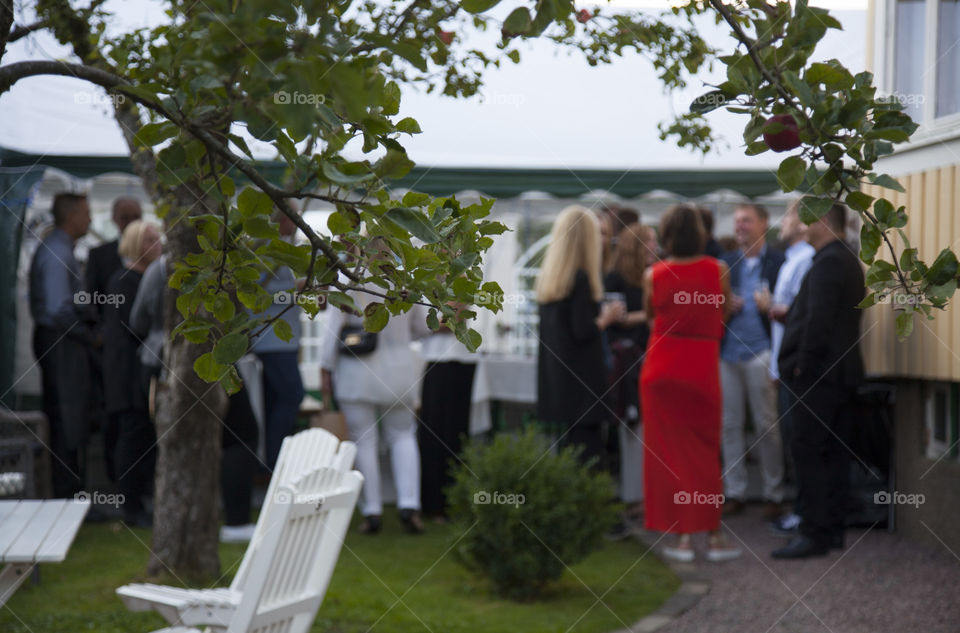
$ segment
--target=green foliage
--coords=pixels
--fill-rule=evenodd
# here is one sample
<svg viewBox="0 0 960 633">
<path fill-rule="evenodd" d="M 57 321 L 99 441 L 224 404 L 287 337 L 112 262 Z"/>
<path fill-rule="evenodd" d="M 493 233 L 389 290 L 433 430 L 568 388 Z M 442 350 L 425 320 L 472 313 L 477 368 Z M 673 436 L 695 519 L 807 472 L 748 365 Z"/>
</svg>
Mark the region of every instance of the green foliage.
<svg viewBox="0 0 960 633">
<path fill-rule="evenodd" d="M 612 501 L 613 484 L 605 473 L 596 473 L 580 466 L 572 447 L 552 455 L 550 443 L 530 429 L 520 435 L 500 434 L 488 445 L 473 441 L 465 450 L 462 463 L 454 473 L 455 481 L 448 492 L 453 519 L 466 531 L 457 550 L 466 565 L 487 577 L 500 595 L 517 600 L 529 600 L 541 595 L 547 586 L 561 577 L 566 569 L 600 546 L 604 534 L 616 520 L 616 508 Z"/>
<path fill-rule="evenodd" d="M 810 224 L 823 216 L 834 202 L 844 202 L 863 218 L 860 258 L 869 267 L 866 277 L 869 293 L 862 305 L 867 307 L 891 295 L 906 298 L 892 303 L 901 313 L 896 320 L 896 332 L 902 340 L 912 331 L 912 317 L 917 311 L 932 319 L 932 309 L 944 309 L 957 284 L 957 257 L 949 248 L 941 252 L 933 266 L 928 267 L 907 244 L 908 257 L 899 257 L 888 234 L 907 225 L 906 208 L 896 208 L 883 197 L 876 199 L 859 190 L 865 183 L 902 192 L 904 188 L 892 176 L 873 171 L 876 160 L 893 152 L 894 143 L 906 142 L 917 128 L 898 99 L 877 94 L 871 72 L 853 74 L 838 61 L 809 62 L 814 50 L 829 29 L 841 29 L 841 25 L 826 9 L 811 7 L 803 0 L 797 2 L 753 0 L 737 4 L 722 4 L 717 0 L 675 8 L 675 13 L 691 16 L 709 11 L 728 24 L 741 48 L 718 59 L 727 67 L 726 80 L 696 100 L 689 111 L 668 128 L 661 127 L 661 138 L 676 136 L 681 144 L 708 152 L 714 141 L 702 115 L 719 107 L 751 116 L 743 135 L 747 155 L 762 154 L 770 149 L 760 135 L 781 132 L 783 125 L 767 122 L 773 115 L 790 114 L 798 124 L 800 146 L 780 163 L 777 174 L 782 190 L 805 193 L 800 210 L 802 220 Z M 889 261 L 880 258 L 885 246 Z"/>
<path fill-rule="evenodd" d="M 480 334 L 468 327 L 475 296 L 500 290 L 482 279 L 483 254 L 506 228 L 487 219 L 492 200 L 464 207 L 456 200 L 409 192 L 400 200 L 390 199 L 386 181 L 406 175 L 413 165 L 401 142 L 422 129 L 416 120 L 401 115 L 401 83 L 456 97 L 476 95 L 484 69 L 520 61 L 522 38 L 542 36 L 581 54 L 593 65 L 633 50 L 648 56 L 667 86 L 684 86 L 684 76 L 699 69 L 711 51 L 693 31 L 634 15 L 595 15 L 585 24 L 576 21 L 573 0 L 552 0 L 507 11 L 495 52 L 462 47 L 457 32 L 501 27 L 498 0 L 341 4 L 296 0 L 279 4 L 268 0 L 211 0 L 201 3 L 168 2 L 169 23 L 108 37 L 111 16 L 103 10 L 74 11 L 66 1 L 38 0 L 36 10 L 62 42 L 73 45 L 82 62 L 116 78 L 104 87 L 124 96 L 142 120 L 131 141 L 139 150 L 156 156 L 156 199 L 169 227 L 185 221 L 196 231 L 196 244 L 177 259 L 171 285 L 179 291 L 177 307 L 185 322 L 175 332 L 196 344 L 214 342 L 213 352 L 196 363 L 204 380 L 220 380 L 230 389 L 238 384 L 229 368 L 252 335 L 271 325 L 257 316 L 273 302 L 259 287 L 260 275 L 286 265 L 306 281 L 297 303 L 313 315 L 325 303 L 354 310 L 344 298 L 350 289 L 375 295 L 375 310 L 364 315 L 366 327 L 381 329 L 389 318 L 421 303 L 432 306 L 432 326 L 445 321 L 470 350 L 480 345 Z M 299 223 L 310 243 L 297 247 L 281 241 L 274 213 L 290 213 L 289 203 L 317 198 L 337 206 L 326 237 Z M 240 129 L 273 147 L 287 168 L 283 187 L 267 181 L 252 161 Z M 362 158 L 347 158 L 342 150 L 350 143 L 362 147 Z M 498 311 L 500 302 L 485 302 L 481 308 Z M 237 178 L 249 182 L 238 192 Z M 455 303 L 467 304 L 469 309 L 457 311 Z"/>
</svg>

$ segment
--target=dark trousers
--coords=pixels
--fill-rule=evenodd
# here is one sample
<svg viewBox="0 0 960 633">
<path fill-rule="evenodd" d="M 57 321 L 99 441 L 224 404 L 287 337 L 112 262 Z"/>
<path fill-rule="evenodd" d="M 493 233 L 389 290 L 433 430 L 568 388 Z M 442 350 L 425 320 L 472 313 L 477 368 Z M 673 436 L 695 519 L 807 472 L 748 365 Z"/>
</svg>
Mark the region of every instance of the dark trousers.
<svg viewBox="0 0 960 633">
<path fill-rule="evenodd" d="M 422 387 L 422 404 L 418 434 L 421 462 L 421 505 L 424 513 L 432 515 L 443 515 L 447 504 L 444 489 L 452 483 L 451 462 L 456 463 L 461 452 L 464 438 L 469 432 L 472 384 L 476 367 L 474 363 L 446 362 L 429 362 L 426 367 Z"/>
<path fill-rule="evenodd" d="M 802 496 L 802 486 L 797 474 L 792 451 L 793 438 L 795 433 L 793 420 L 793 416 L 802 405 L 797 400 L 798 395 L 789 388 L 784 382 L 780 380 L 778 394 L 778 406 L 779 422 L 782 440 L 785 451 L 785 469 L 789 469 L 791 476 L 796 488 L 796 496 L 794 504 L 794 513 L 802 516 L 803 501 Z"/>
<path fill-rule="evenodd" d="M 49 422 L 50 435 L 51 471 L 53 494 L 55 498 L 71 498 L 83 488 L 83 480 L 78 447 L 68 447 L 61 408 L 62 404 L 58 376 L 58 372 L 62 370 L 58 365 L 58 357 L 56 346 L 62 339 L 61 335 L 52 329 L 37 327 L 34 332 L 33 343 L 33 351 L 40 367 L 43 396 L 43 410 Z M 85 367 L 78 371 L 86 371 Z"/>
<path fill-rule="evenodd" d="M 256 422 L 246 389 L 242 389 L 229 397 L 228 413 L 223 420 L 222 441 L 221 488 L 226 525 L 243 525 L 251 522 L 251 499 L 253 488 L 253 478 L 258 465 L 258 459 L 256 455 L 258 432 Z"/>
<path fill-rule="evenodd" d="M 134 517 L 144 510 L 143 498 L 150 493 L 154 477 L 156 457 L 156 433 L 147 411 L 131 409 L 110 414 L 114 426 L 117 430 L 114 461 L 118 486 L 123 498 L 123 512 L 126 517 Z"/>
<path fill-rule="evenodd" d="M 592 469 L 602 470 L 604 466 L 605 446 L 602 426 L 598 424 L 576 424 L 562 435 L 558 443 L 558 448 L 565 448 L 571 446 L 582 448 L 579 458 L 580 464 L 585 465 L 593 459 Z"/>
<path fill-rule="evenodd" d="M 256 355 L 262 364 L 262 380 L 265 410 L 265 452 L 267 469 L 273 470 L 284 438 L 291 434 L 305 393 L 299 369 L 297 351 L 260 353 Z"/>
<path fill-rule="evenodd" d="M 802 491 L 801 533 L 827 547 L 833 537 L 843 534 L 849 481 L 849 424 L 853 395 L 849 389 L 834 385 L 820 384 L 806 392 L 806 387 L 798 387 L 791 384 L 790 388 L 802 398 L 792 412 L 793 435 L 791 447 L 797 473 L 798 485 Z"/>
</svg>

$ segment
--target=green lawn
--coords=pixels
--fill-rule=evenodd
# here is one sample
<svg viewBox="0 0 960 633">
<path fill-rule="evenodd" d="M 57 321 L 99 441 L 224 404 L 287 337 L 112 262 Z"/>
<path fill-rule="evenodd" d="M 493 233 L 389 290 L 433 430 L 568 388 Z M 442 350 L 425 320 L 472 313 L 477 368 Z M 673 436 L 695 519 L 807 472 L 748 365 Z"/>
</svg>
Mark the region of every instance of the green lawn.
<svg viewBox="0 0 960 633">
<path fill-rule="evenodd" d="M 383 533 L 373 537 L 351 533 L 341 553 L 332 583 L 312 630 L 340 633 L 390 632 L 477 633 L 511 631 L 526 633 L 605 632 L 623 628 L 658 607 L 680 584 L 676 577 L 651 554 L 641 559 L 647 549 L 635 541 L 611 543 L 571 569 L 541 603 L 515 604 L 492 596 L 484 582 L 463 569 L 447 551 L 458 535 L 453 527 L 429 525 L 425 536 L 402 535 L 395 514 L 386 515 Z M 132 633 L 162 628 L 164 621 L 154 614 L 128 613 L 113 592 L 118 585 L 143 579 L 151 533 L 145 530 L 129 530 L 118 523 L 83 526 L 64 564 L 43 565 L 39 586 L 27 581 L 0 612 L 0 631 L 7 633 L 71 633 L 90 630 L 99 633 Z M 228 584 L 243 553 L 244 546 L 222 546 L 220 552 L 224 575 L 220 585 Z"/>
</svg>

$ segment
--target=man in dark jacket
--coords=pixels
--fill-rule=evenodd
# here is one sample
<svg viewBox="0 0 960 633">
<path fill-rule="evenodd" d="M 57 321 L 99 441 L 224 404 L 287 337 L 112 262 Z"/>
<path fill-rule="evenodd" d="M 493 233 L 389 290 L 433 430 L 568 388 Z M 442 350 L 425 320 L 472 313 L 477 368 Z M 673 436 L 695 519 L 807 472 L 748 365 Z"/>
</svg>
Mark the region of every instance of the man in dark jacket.
<svg viewBox="0 0 960 633">
<path fill-rule="evenodd" d="M 809 226 L 808 241 L 817 251 L 812 264 L 786 317 L 784 337 L 779 357 L 780 378 L 800 400 L 791 413 L 794 430 L 791 446 L 799 483 L 805 493 L 799 534 L 784 547 L 773 552 L 775 558 L 802 558 L 826 554 L 831 547 L 843 547 L 844 514 L 847 489 L 849 408 L 854 399 L 857 385 L 863 381 L 864 371 L 859 348 L 861 310 L 857 308 L 865 293 L 864 275 L 858 257 L 845 242 L 846 209 L 841 205 L 835 205 L 824 217 Z"/>
<path fill-rule="evenodd" d="M 118 230 L 117 239 L 102 244 L 89 251 L 84 278 L 84 287 L 91 299 L 92 312 L 100 327 L 103 327 L 104 313 L 107 303 L 103 300 L 106 296 L 108 283 L 114 274 L 122 269 L 123 265 L 118 250 L 119 240 L 128 224 L 141 219 L 142 213 L 140 204 L 135 198 L 121 197 L 114 201 L 112 209 L 112 220 Z M 117 437 L 117 431 L 109 415 L 99 415 L 103 437 L 106 470 L 109 478 L 114 481 L 117 475 L 114 465 L 114 456 Z M 93 350 L 91 354 L 91 386 L 96 400 L 98 413 L 103 409 L 104 400 L 103 365 L 100 350 Z"/>
<path fill-rule="evenodd" d="M 734 221 L 738 250 L 724 255 L 723 259 L 729 267 L 732 292 L 730 317 L 721 347 L 721 381 L 723 392 L 723 418 L 722 443 L 724 466 L 725 514 L 734 514 L 742 511 L 746 499 L 747 487 L 745 425 L 748 406 L 757 436 L 752 448 L 759 457 L 762 479 L 762 494 L 767 503 L 764 509 L 764 517 L 775 520 L 781 513 L 783 469 L 782 446 L 775 406 L 776 396 L 769 374 L 771 359 L 771 326 L 766 312 L 759 309 L 756 297 L 769 294 L 775 286 L 785 255 L 766 243 L 769 215 L 763 206 L 744 203 L 734 211 Z"/>
</svg>

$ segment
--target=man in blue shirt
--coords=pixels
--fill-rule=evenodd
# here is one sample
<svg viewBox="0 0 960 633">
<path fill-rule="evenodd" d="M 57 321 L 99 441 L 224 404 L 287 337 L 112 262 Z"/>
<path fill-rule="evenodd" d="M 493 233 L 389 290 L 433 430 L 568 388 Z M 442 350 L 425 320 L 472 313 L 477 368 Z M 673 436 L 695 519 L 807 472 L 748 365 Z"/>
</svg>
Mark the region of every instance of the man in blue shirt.
<svg viewBox="0 0 960 633">
<path fill-rule="evenodd" d="M 771 355 L 770 377 L 777 392 L 779 424 L 784 445 L 790 447 L 792 434 L 791 411 L 796 405 L 796 397 L 780 379 L 777 363 L 783 337 L 784 327 L 783 322 L 789 308 L 799 291 L 802 282 L 812 263 L 815 250 L 806 240 L 807 226 L 798 218 L 799 199 L 789 206 L 781 222 L 780 239 L 785 248 L 785 261 L 780 270 L 770 305 L 760 304 L 760 310 L 767 310 L 771 323 L 772 348 Z M 779 532 L 794 532 L 798 526 L 802 507 L 802 494 L 798 486 L 793 512 L 786 514 L 776 521 L 774 529 Z M 798 484 L 796 476 L 793 481 Z M 785 454 L 791 456 L 789 450 Z"/>
<path fill-rule="evenodd" d="M 34 352 L 41 370 L 43 395 L 43 408 L 50 424 L 53 488 L 55 497 L 71 497 L 83 488 L 79 450 L 85 446 L 89 432 L 88 413 L 90 391 L 88 349 L 100 345 L 92 325 L 91 294 L 82 291 L 81 269 L 73 254 L 75 241 L 87 233 L 90 223 L 90 211 L 86 195 L 62 193 L 55 196 L 52 209 L 54 227 L 39 244 L 33 258 L 29 276 L 29 305 L 35 325 L 33 344 Z"/>
<path fill-rule="evenodd" d="M 762 473 L 763 495 L 767 503 L 763 514 L 772 520 L 781 514 L 783 467 L 782 443 L 775 413 L 775 393 L 769 377 L 771 362 L 771 340 L 770 323 L 766 312 L 759 309 L 757 299 L 763 300 L 776 285 L 779 270 L 784 261 L 784 255 L 766 244 L 769 214 L 763 206 L 745 203 L 735 210 L 734 219 L 738 251 L 726 254 L 723 259 L 729 265 L 732 293 L 731 316 L 721 348 L 721 381 L 723 393 L 723 431 L 722 435 L 726 505 L 725 512 L 731 514 L 743 511 L 747 491 L 747 475 L 745 461 L 747 450 L 744 435 L 746 407 L 749 406 L 757 438 L 751 448 L 757 448 Z"/>
</svg>

